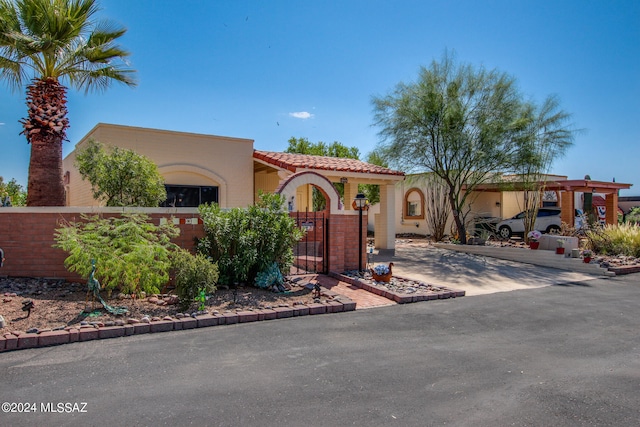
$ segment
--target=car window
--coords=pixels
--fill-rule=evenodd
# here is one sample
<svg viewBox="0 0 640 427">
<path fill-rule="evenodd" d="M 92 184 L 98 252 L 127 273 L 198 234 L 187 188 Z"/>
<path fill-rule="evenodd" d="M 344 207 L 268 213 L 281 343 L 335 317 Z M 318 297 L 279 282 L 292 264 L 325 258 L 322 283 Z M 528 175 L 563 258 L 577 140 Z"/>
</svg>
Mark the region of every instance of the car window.
<svg viewBox="0 0 640 427">
<path fill-rule="evenodd" d="M 543 217 L 556 216 L 560 214 L 560 211 L 554 210 L 539 210 L 538 213 L 538 217 Z"/>
</svg>

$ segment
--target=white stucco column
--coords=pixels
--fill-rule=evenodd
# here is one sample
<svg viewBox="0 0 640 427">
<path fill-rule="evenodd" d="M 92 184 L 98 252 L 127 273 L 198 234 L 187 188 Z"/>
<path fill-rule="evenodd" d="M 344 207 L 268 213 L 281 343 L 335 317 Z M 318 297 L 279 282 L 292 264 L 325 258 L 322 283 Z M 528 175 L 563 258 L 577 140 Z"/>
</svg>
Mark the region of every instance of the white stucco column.
<svg viewBox="0 0 640 427">
<path fill-rule="evenodd" d="M 354 182 L 348 182 L 344 184 L 344 210 L 353 210 L 352 203 L 356 196 L 358 192 L 358 184 Z"/>
<path fill-rule="evenodd" d="M 380 250 L 390 250 L 395 251 L 395 196 L 395 184 L 390 184 L 388 185 L 380 185 L 380 213 L 376 215 L 375 222 L 375 247 Z"/>
</svg>

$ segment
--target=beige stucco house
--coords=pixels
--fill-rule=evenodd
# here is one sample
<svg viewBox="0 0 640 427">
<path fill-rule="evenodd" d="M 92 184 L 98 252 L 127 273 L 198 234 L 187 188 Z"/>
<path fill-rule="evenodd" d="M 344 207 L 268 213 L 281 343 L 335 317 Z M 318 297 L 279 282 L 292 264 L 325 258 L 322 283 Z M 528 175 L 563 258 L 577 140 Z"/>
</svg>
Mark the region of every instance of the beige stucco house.
<svg viewBox="0 0 640 427">
<path fill-rule="evenodd" d="M 594 213 L 602 214 L 601 221 L 611 224 L 616 224 L 619 210 L 618 193 L 621 189 L 629 189 L 631 184 L 598 181 L 589 179 L 570 180 L 566 175 L 544 175 L 543 180 L 545 189 L 541 206 L 553 206 L 561 208 L 561 220 L 569 225 L 574 223 L 574 209 L 584 210 L 584 193 L 592 193 Z M 496 183 L 481 185 L 468 199 L 469 219 L 479 218 L 479 221 L 510 218 L 524 210 L 524 193 L 518 189 L 521 185 L 516 175 L 504 175 L 496 178 Z M 429 174 L 406 175 L 406 179 L 396 184 L 395 227 L 397 233 L 412 233 L 424 235 L 432 234 L 425 212 L 427 207 L 428 199 L 434 196 L 434 189 L 429 180 Z M 451 229 L 452 217 L 448 217 L 447 232 Z M 371 210 L 374 215 L 377 211 L 379 206 L 373 206 Z M 511 190 L 505 190 L 505 183 L 510 183 Z M 373 230 L 373 221 L 369 218 L 369 228 Z"/>
<path fill-rule="evenodd" d="M 284 191 L 291 210 L 304 211 L 312 207 L 312 185 L 328 193 L 332 190 L 325 183 L 343 182 L 345 187 L 344 204 L 334 199 L 330 205 L 331 213 L 352 211 L 351 201 L 356 197 L 358 184 L 380 184 L 381 202 L 375 219 L 376 245 L 379 249 L 395 249 L 396 184 L 404 179 L 404 173 L 381 167 L 356 160 L 254 150 L 253 140 L 248 139 L 190 133 L 99 123 L 76 144 L 75 148 L 63 161 L 68 206 L 98 206 L 100 202 L 92 198 L 89 182 L 83 180 L 74 164 L 77 150 L 81 149 L 92 139 L 108 145 L 134 150 L 155 162 L 165 180 L 168 196 L 165 207 L 194 207 L 203 202 L 216 202 L 223 208 L 246 207 L 254 203 L 260 191 L 269 192 Z M 285 183 L 289 188 L 283 190 Z"/>
</svg>

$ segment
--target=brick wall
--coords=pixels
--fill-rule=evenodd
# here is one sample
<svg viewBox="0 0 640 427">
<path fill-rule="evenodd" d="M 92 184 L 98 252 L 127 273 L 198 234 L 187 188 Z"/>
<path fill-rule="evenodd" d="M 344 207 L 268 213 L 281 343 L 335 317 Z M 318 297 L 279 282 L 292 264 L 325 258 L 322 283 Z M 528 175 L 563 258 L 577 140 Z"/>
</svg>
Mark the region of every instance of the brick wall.
<svg viewBox="0 0 640 427">
<path fill-rule="evenodd" d="M 68 254 L 62 250 L 51 247 L 55 244 L 54 233 L 64 222 L 80 221 L 83 213 L 90 215 L 100 213 L 105 216 L 119 216 L 123 210 L 112 208 L 0 208 L 0 246 L 4 251 L 6 260 L 0 271 L 0 275 L 19 277 L 33 277 L 60 278 L 71 281 L 83 280 L 77 275 L 66 270 L 63 263 Z M 160 224 L 161 218 L 179 223 L 180 236 L 173 241 L 181 247 L 194 249 L 194 238 L 204 236 L 204 230 L 196 209 L 182 210 L 178 214 L 175 209 L 140 209 L 151 217 L 155 224 Z M 194 217 L 196 223 L 191 225 Z"/>
<path fill-rule="evenodd" d="M 351 214 L 331 215 L 329 223 L 329 243 L 330 247 L 329 260 L 329 271 L 334 272 L 342 272 L 346 270 L 357 270 L 359 265 L 358 258 L 359 244 L 358 240 L 359 236 L 358 230 L 359 218 L 357 212 L 348 212 Z M 363 216 L 362 233 L 362 252 L 361 256 L 366 252 L 367 216 L 366 211 Z M 363 256 L 362 266 L 366 264 Z"/>
<path fill-rule="evenodd" d="M 68 254 L 60 249 L 53 248 L 55 229 L 65 222 L 80 221 L 82 213 L 90 215 L 99 213 L 105 216 L 119 216 L 124 209 L 110 208 L 83 208 L 65 207 L 63 208 L 0 208 L 0 248 L 4 249 L 6 261 L 0 271 L 1 276 L 60 278 L 70 281 L 84 281 L 79 276 L 66 270 L 63 263 Z M 329 267 L 330 271 L 339 272 L 358 268 L 358 214 L 353 212 L 329 216 L 329 242 L 330 248 Z M 148 214 L 157 225 L 162 219 L 179 222 L 180 236 L 173 241 L 180 246 L 192 250 L 194 246 L 194 238 L 204 236 L 204 229 L 196 209 L 185 208 L 171 209 L 150 208 L 136 210 Z M 366 231 L 367 217 L 365 212 L 363 216 L 362 243 L 363 253 L 366 249 Z"/>
</svg>

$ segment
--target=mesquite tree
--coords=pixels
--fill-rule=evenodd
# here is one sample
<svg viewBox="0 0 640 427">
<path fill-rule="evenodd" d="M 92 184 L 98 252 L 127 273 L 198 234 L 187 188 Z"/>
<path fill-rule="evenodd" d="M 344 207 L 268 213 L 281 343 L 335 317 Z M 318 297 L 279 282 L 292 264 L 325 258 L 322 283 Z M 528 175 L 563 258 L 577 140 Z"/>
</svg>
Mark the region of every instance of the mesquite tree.
<svg viewBox="0 0 640 427">
<path fill-rule="evenodd" d="M 380 150 L 391 164 L 407 172 L 432 172 L 444 182 L 448 190 L 447 197 L 461 244 L 466 242 L 465 209 L 476 187 L 492 180 L 496 173 L 512 170 L 521 142 L 529 139 L 523 138 L 523 132 L 530 134 L 531 120 L 525 114 L 527 104 L 523 100 L 513 77 L 499 71 L 476 68 L 468 64 L 458 65 L 451 54 L 446 53 L 440 62 L 433 61 L 429 68 L 421 68 L 417 81 L 407 84 L 399 83 L 393 92 L 385 96 L 373 98 L 376 124 L 381 127 L 381 137 Z"/>
</svg>

